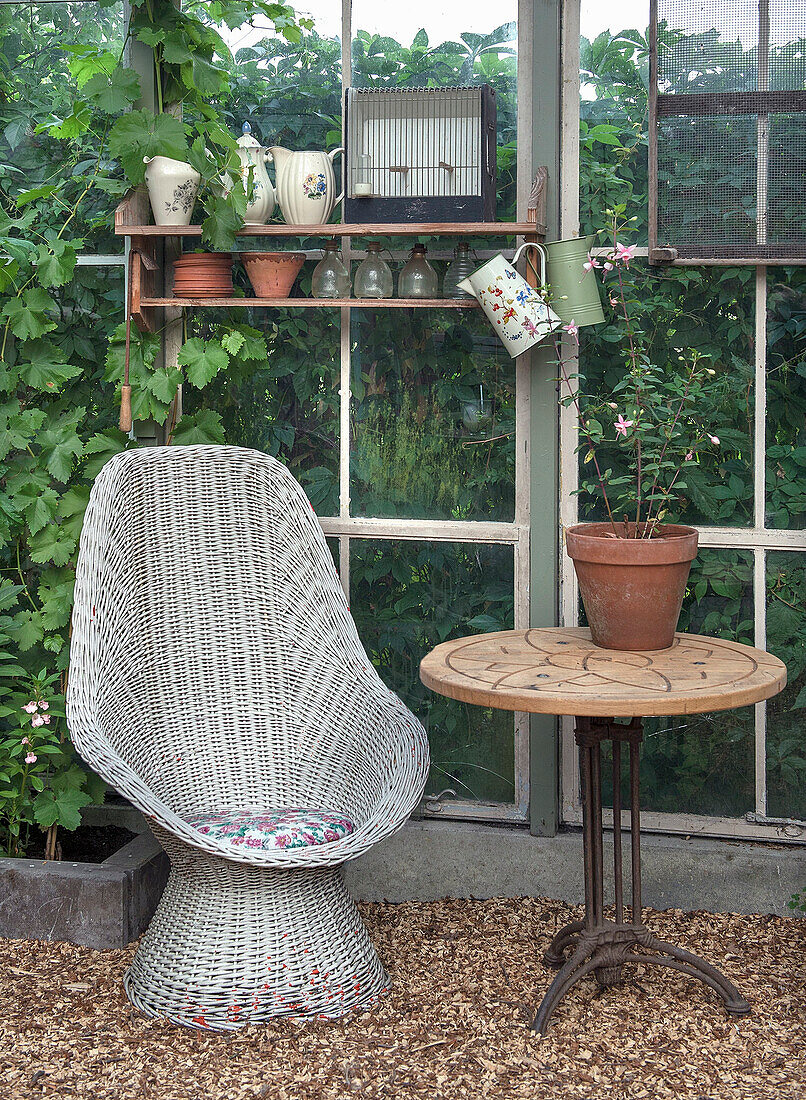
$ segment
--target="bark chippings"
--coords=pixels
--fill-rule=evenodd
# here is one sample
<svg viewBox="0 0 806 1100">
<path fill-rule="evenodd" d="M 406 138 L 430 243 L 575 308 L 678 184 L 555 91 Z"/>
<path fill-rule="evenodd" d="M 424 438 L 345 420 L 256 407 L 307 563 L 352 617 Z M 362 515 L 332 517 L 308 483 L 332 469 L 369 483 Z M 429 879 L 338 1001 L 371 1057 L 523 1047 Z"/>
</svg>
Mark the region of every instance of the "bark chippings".
<svg viewBox="0 0 806 1100">
<path fill-rule="evenodd" d="M 541 1100 L 800 1100 L 806 1090 L 806 922 L 792 918 L 644 911 L 649 926 L 662 937 L 697 952 L 720 967 L 752 1003 L 751 1017 L 727 1018 L 716 996 L 697 982 L 671 972 L 634 969 L 626 984 L 600 992 L 593 981 L 580 984 L 558 1008 L 547 1037 L 540 1039 L 528 1027 L 553 974 L 539 963 L 553 933 L 582 911 L 543 898 L 363 905 L 361 910 L 394 983 L 379 1009 L 330 1022 L 282 1020 L 230 1034 L 194 1032 L 142 1017 L 125 999 L 120 981 L 133 950 L 97 952 L 64 944 L 0 940 L 0 1095 L 6 1100 L 52 1097 L 91 1100 L 341 1100 L 344 1096 L 401 1100 Z"/>
</svg>

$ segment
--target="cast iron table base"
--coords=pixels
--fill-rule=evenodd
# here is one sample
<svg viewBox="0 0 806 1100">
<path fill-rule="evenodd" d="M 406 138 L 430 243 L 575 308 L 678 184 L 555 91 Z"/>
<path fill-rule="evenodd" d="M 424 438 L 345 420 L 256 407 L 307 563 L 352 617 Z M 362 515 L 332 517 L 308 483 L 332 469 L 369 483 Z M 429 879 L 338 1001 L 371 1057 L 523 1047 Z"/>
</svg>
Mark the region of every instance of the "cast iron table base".
<svg viewBox="0 0 806 1100">
<path fill-rule="evenodd" d="M 581 979 L 592 973 L 602 989 L 623 981 L 623 964 L 631 963 L 666 967 L 698 979 L 717 991 L 729 1013 L 741 1016 L 750 1012 L 749 1004 L 721 972 L 697 956 L 658 939 L 643 922 L 641 896 L 639 778 L 639 751 L 643 736 L 642 722 L 637 718 L 624 725 L 606 718 L 578 718 L 574 737 L 579 747 L 582 795 L 585 898 L 585 920 L 570 923 L 556 934 L 543 960 L 546 965 L 560 969 L 543 1000 L 532 1027 L 539 1033 L 545 1033 L 550 1017 L 566 993 Z M 605 920 L 603 910 L 603 847 L 601 741 L 612 741 L 615 921 Z M 629 745 L 631 864 L 631 922 L 624 921 L 621 821 L 621 743 Z"/>
</svg>

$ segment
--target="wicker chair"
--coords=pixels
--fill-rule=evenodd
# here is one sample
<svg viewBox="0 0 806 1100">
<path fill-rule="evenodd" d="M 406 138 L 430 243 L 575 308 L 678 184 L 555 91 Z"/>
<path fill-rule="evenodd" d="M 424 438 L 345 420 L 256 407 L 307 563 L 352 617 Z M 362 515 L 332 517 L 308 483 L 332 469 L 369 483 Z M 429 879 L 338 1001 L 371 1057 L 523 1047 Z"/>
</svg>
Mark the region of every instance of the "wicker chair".
<svg viewBox="0 0 806 1100">
<path fill-rule="evenodd" d="M 378 677 L 359 640 L 319 523 L 299 485 L 282 465 L 264 454 L 233 447 L 179 446 L 130 451 L 112 458 L 95 481 L 82 533 L 73 621 L 67 720 L 76 748 L 89 765 L 144 812 L 171 861 L 170 877 L 159 907 L 123 981 L 130 1000 L 144 1012 L 191 1026 L 227 1029 L 279 1015 L 336 1015 L 375 1001 L 389 981 L 342 881 L 341 865 L 399 829 L 422 796 L 429 761 L 425 729 Z"/>
</svg>

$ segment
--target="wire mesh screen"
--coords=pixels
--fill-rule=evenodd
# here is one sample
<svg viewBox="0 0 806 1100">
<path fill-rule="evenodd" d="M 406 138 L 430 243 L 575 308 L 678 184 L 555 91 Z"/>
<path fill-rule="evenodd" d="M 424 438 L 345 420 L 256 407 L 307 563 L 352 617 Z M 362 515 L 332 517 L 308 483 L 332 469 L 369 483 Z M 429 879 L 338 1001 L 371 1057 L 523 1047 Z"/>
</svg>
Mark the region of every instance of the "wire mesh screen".
<svg viewBox="0 0 806 1100">
<path fill-rule="evenodd" d="M 650 249 L 675 249 L 679 258 L 806 262 L 806 0 L 657 0 L 653 5 L 654 29 L 653 48 L 651 186 L 655 192 L 654 216 L 650 231 Z"/>
</svg>

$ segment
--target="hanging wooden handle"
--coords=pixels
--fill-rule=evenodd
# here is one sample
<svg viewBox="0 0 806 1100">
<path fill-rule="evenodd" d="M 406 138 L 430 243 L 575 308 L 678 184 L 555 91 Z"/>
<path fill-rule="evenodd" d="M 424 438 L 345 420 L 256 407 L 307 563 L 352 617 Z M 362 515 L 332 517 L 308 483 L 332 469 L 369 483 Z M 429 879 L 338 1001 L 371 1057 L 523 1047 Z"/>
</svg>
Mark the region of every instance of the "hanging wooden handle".
<svg viewBox="0 0 806 1100">
<path fill-rule="evenodd" d="M 131 431 L 133 422 L 132 417 L 131 392 L 131 387 L 128 383 L 124 383 L 121 387 L 121 401 L 119 421 L 120 430 L 126 433 Z"/>
</svg>

